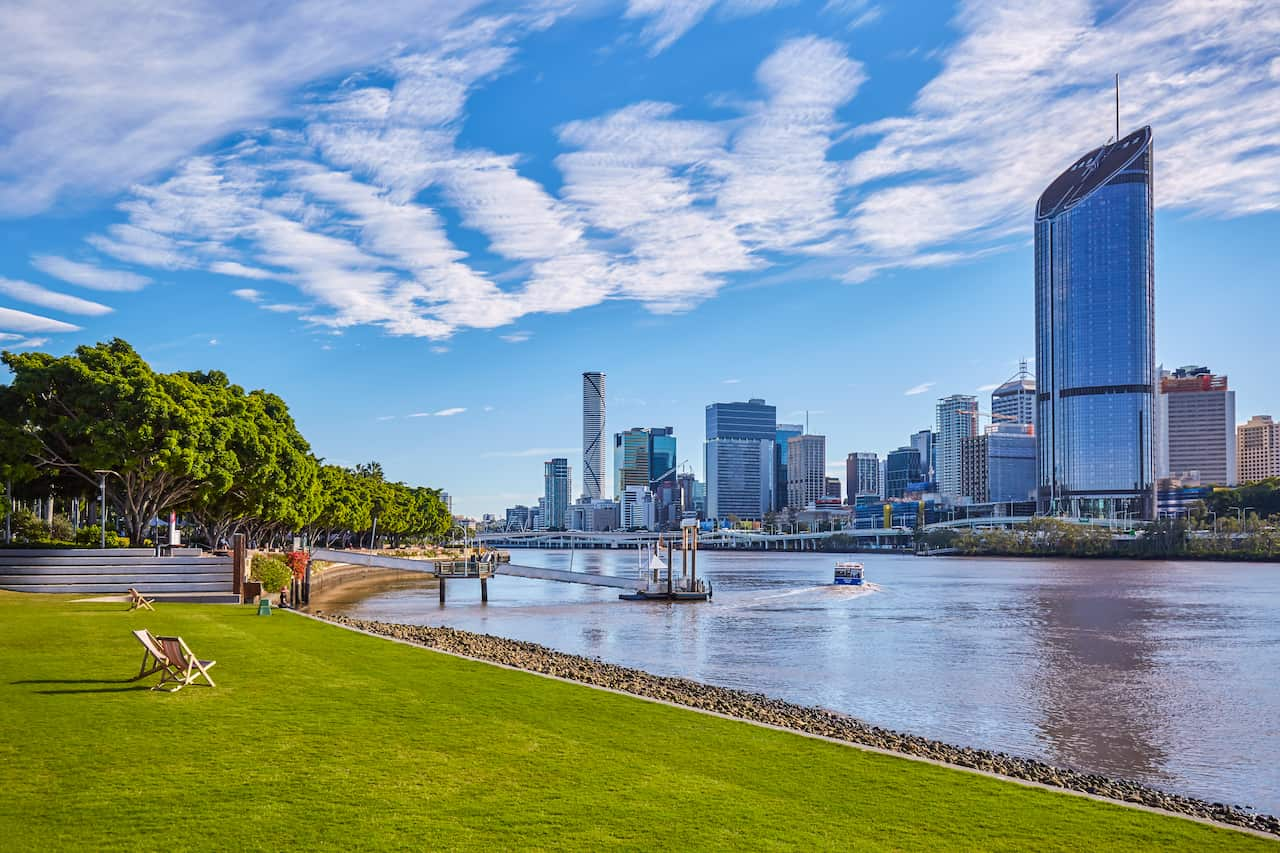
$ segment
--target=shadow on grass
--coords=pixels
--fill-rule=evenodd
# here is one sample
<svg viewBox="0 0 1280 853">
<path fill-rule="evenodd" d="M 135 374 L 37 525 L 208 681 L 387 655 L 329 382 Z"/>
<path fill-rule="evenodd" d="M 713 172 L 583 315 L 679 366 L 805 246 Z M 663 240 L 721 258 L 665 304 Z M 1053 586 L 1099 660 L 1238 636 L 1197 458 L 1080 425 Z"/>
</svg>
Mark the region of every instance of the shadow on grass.
<svg viewBox="0 0 1280 853">
<path fill-rule="evenodd" d="M 117 685 L 91 688 L 53 689 L 36 690 L 31 692 L 42 695 L 81 694 L 124 692 L 136 690 L 150 690 L 149 686 L 145 683 L 141 683 L 138 679 L 32 679 L 9 682 L 13 685 Z"/>
</svg>

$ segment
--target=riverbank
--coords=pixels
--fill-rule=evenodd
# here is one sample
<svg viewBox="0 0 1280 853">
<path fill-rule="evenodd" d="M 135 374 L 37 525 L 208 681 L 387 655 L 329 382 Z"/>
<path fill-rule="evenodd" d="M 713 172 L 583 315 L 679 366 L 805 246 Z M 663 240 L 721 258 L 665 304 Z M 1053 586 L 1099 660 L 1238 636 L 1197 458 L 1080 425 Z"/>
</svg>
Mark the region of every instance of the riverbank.
<svg viewBox="0 0 1280 853">
<path fill-rule="evenodd" d="M 1005 754 L 957 746 L 872 726 L 846 715 L 819 708 L 800 706 L 760 694 L 719 687 L 681 678 L 665 677 L 584 657 L 562 653 L 541 645 L 448 628 L 397 624 L 316 613 L 339 624 L 455 654 L 733 717 L 1008 777 L 1274 834 L 1280 836 L 1280 819 L 1245 809 L 1163 792 L 1134 782 L 1075 771 Z"/>
<path fill-rule="evenodd" d="M 259 617 L 253 607 L 158 604 L 155 613 L 46 596 L 0 595 L 0 835 L 7 850 L 110 849 L 147 846 L 161 825 L 172 848 L 370 849 L 812 849 L 1274 850 L 1274 842 L 1257 836 L 865 751 L 387 641 L 288 612 Z M 182 636 L 201 657 L 215 659 L 216 688 L 190 687 L 172 695 L 147 690 L 156 677 L 133 683 L 142 649 L 129 632 L 140 628 Z M 176 824 L 157 803 L 177 798 L 190 812 Z"/>
</svg>

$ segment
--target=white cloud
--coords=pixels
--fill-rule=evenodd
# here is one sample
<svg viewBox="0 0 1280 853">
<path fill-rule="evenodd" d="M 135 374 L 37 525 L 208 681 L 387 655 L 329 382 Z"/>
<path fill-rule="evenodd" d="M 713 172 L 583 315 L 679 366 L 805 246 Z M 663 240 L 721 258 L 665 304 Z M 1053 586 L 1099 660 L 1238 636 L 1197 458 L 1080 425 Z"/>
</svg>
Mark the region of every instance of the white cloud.
<svg viewBox="0 0 1280 853">
<path fill-rule="evenodd" d="M 9 308 L 0 307 L 0 330 L 13 331 L 25 333 L 47 333 L 70 332 L 78 331 L 80 327 L 60 321 Z"/>
<path fill-rule="evenodd" d="M 904 396 L 911 396 L 923 394 L 929 391 L 937 383 L 933 382 L 925 382 L 914 386 L 904 391 Z"/>
<path fill-rule="evenodd" d="M 277 274 L 263 269 L 247 266 L 238 262 L 230 261 L 213 262 L 209 267 L 211 272 L 229 276 L 255 280 L 265 280 L 279 278 Z"/>
<path fill-rule="evenodd" d="M 231 291 L 232 295 L 243 300 L 253 303 L 258 303 L 262 302 L 264 295 L 262 291 L 250 288 L 242 288 Z"/>
<path fill-rule="evenodd" d="M 431 352 L 438 354 L 443 354 L 449 352 L 449 347 L 441 345 L 435 345 L 430 348 Z"/>
<path fill-rule="evenodd" d="M 207 342 L 211 346 L 216 346 L 220 343 L 217 338 L 212 338 Z"/>
<path fill-rule="evenodd" d="M 308 310 L 306 306 L 288 303 L 272 303 L 259 306 L 264 310 L 276 313 L 302 313 Z"/>
<path fill-rule="evenodd" d="M 90 264 L 72 261 L 61 257 L 49 255 L 36 255 L 31 258 L 31 265 L 37 269 L 63 281 L 92 289 L 104 291 L 126 292 L 141 290 L 152 281 L 147 277 L 127 271 L 103 269 Z"/>
<path fill-rule="evenodd" d="M 431 417 L 433 413 L 429 412 L 415 412 L 406 416 L 412 418 L 418 418 Z"/>
<path fill-rule="evenodd" d="M 74 296 L 49 290 L 43 287 L 23 281 L 0 278 L 0 293 L 16 300 L 66 313 L 93 316 L 99 316 L 112 312 L 111 307 Z"/>
<path fill-rule="evenodd" d="M 659 53 L 671 45 L 700 22 L 717 4 L 717 0 L 628 0 L 626 17 L 649 19 L 641 36 L 651 42 L 651 55 Z M 728 17 L 751 15 L 766 11 L 781 5 L 786 5 L 793 0 L 720 0 L 718 5 L 722 15 Z"/>
<path fill-rule="evenodd" d="M 738 384 L 742 381 L 737 378 L 732 378 L 730 379 L 726 379 L 722 381 L 722 384 Z"/>
<path fill-rule="evenodd" d="M 531 337 L 531 333 L 524 331 L 518 331 L 510 333 L 499 335 L 499 339 L 512 344 L 527 342 Z"/>
<path fill-rule="evenodd" d="M 446 408 L 435 412 L 433 416 L 440 417 L 450 417 L 466 412 L 466 407 L 452 407 L 450 408 Z"/>
<path fill-rule="evenodd" d="M 0 30 L 0 53 L 6 60 L 0 87 L 5 105 L 0 123 L 0 210 L 20 214 L 42 211 L 70 191 L 108 193 L 141 180 L 216 139 L 287 111 L 289 100 L 304 83 L 376 63 L 409 45 L 430 44 L 449 33 L 474 4 L 473 0 L 391 1 L 371 9 L 351 4 L 279 3 L 243 9 L 235 5 L 196 0 L 177 11 L 169 4 L 146 0 L 120 7 L 81 2 L 30 4 L 9 14 L 9 25 Z"/>
<path fill-rule="evenodd" d="M 396 416 L 392 415 L 387 415 L 385 416 L 378 416 L 375 420 L 382 422 L 394 420 Z"/>
</svg>

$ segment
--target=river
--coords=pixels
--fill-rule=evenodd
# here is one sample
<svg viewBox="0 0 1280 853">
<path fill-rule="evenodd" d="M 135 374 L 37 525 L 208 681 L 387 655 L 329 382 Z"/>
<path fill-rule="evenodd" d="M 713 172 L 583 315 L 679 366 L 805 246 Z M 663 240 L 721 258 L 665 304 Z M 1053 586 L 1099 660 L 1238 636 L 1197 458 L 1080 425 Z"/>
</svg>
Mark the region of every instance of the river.
<svg viewBox="0 0 1280 853">
<path fill-rule="evenodd" d="M 1280 813 L 1280 566 L 1269 564 L 1041 559 L 940 558 L 863 554 L 868 588 L 830 587 L 835 554 L 699 552 L 698 568 L 715 586 L 714 600 L 704 604 L 622 602 L 611 589 L 505 577 L 490 582 L 490 601 L 481 605 L 476 582 L 451 582 L 448 604 L 440 606 L 434 589 L 381 590 L 332 608 L 359 618 L 458 628 L 528 641 L 665 675 L 677 675 L 845 712 L 872 723 L 961 745 L 993 749 L 1081 770 L 1134 779 L 1168 791 Z M 618 575 L 634 575 L 636 551 L 512 551 L 513 562 Z"/>
</svg>

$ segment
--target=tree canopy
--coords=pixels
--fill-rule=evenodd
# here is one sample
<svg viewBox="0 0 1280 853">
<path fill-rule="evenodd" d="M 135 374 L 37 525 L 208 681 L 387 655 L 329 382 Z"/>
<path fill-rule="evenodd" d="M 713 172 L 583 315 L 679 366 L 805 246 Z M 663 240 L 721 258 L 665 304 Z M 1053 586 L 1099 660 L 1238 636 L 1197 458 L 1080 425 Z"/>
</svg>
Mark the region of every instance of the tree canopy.
<svg viewBox="0 0 1280 853">
<path fill-rule="evenodd" d="M 218 371 L 157 374 L 127 342 L 115 338 L 58 358 L 41 352 L 5 353 L 0 357 L 13 373 L 11 384 L 0 387 L 0 475 L 47 493 L 96 494 L 100 476 L 109 476 L 108 497 L 134 541 L 142 541 L 151 518 L 172 511 L 184 512 L 209 545 L 218 546 L 240 531 L 262 542 L 302 530 L 323 533 L 327 540 L 357 541 L 364 535 L 423 540 L 438 539 L 448 531 L 449 519 L 436 490 L 385 481 L 380 463 L 370 462 L 353 471 L 316 459 L 281 398 L 264 390 L 246 392 Z"/>
</svg>

